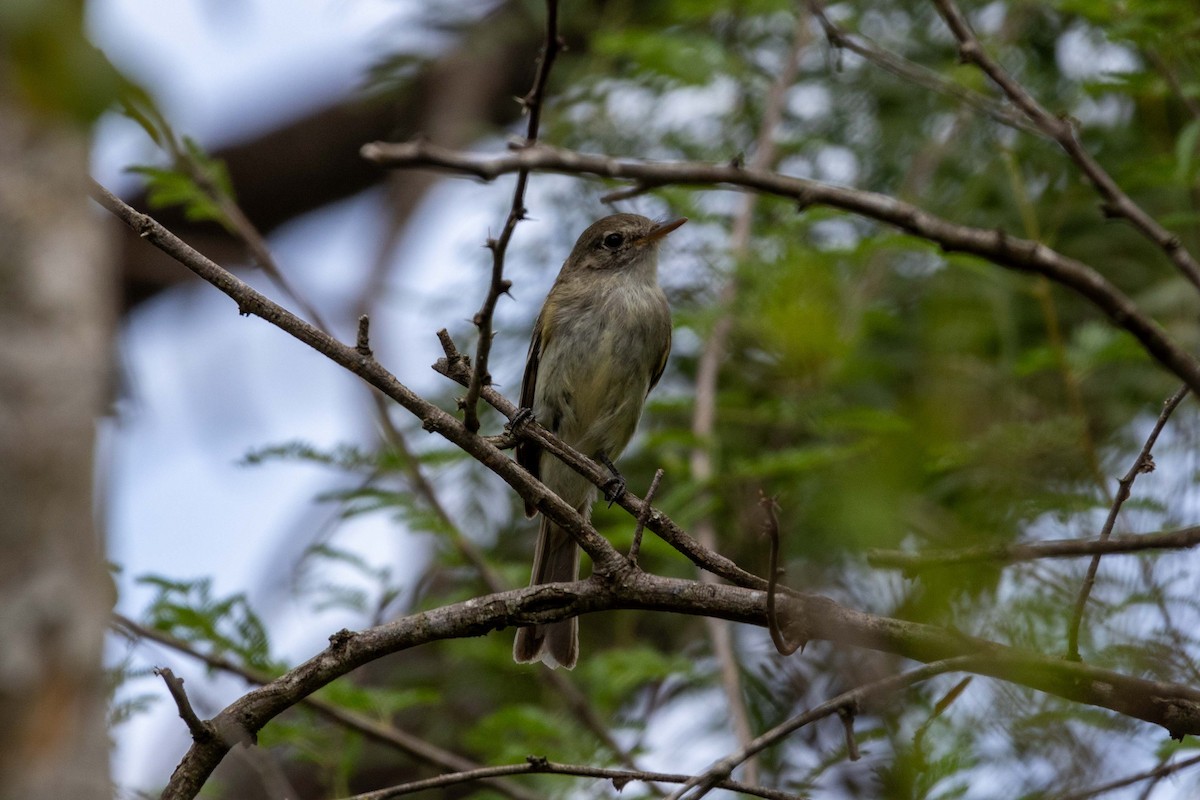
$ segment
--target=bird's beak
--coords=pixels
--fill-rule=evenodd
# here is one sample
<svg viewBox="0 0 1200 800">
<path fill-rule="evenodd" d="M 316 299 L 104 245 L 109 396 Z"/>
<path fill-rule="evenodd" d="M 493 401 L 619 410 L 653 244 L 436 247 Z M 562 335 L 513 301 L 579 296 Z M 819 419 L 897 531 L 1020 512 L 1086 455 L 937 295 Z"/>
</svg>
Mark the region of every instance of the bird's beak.
<svg viewBox="0 0 1200 800">
<path fill-rule="evenodd" d="M 688 219 L 684 217 L 680 217 L 671 221 L 655 225 L 652 229 L 639 240 L 637 244 L 644 245 L 656 242 L 686 223 Z"/>
</svg>

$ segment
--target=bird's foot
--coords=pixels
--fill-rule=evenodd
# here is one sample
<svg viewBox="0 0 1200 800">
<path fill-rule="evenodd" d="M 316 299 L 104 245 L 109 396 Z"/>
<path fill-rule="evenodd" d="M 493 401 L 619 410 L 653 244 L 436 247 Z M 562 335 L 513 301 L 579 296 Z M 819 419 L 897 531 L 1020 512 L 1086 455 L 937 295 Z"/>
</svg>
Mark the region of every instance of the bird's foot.
<svg viewBox="0 0 1200 800">
<path fill-rule="evenodd" d="M 511 435 L 514 434 L 527 424 L 535 419 L 532 409 L 527 407 L 521 407 L 514 415 L 504 427 L 505 432 Z"/>
<path fill-rule="evenodd" d="M 601 486 L 610 509 L 615 502 L 619 501 L 626 492 L 627 485 L 625 480 L 611 460 L 604 454 L 599 454 L 596 459 L 607 468 L 613 475 Z"/>
</svg>

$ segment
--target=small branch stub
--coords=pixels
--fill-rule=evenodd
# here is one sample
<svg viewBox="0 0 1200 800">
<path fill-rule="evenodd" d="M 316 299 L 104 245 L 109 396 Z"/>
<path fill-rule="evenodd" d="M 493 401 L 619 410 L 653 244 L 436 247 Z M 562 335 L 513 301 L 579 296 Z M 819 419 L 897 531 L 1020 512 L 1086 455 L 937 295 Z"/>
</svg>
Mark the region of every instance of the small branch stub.
<svg viewBox="0 0 1200 800">
<path fill-rule="evenodd" d="M 369 317 L 365 314 L 359 317 L 356 341 L 356 351 L 365 358 L 373 358 L 373 353 L 369 344 Z"/>
<path fill-rule="evenodd" d="M 203 743 L 210 741 L 216 734 L 210 724 L 200 719 L 194 710 L 183 686 L 184 680 L 175 676 L 171 669 L 163 667 L 154 669 L 154 674 L 162 678 L 177 707 L 180 716 L 187 726 L 194 742 Z"/>
</svg>

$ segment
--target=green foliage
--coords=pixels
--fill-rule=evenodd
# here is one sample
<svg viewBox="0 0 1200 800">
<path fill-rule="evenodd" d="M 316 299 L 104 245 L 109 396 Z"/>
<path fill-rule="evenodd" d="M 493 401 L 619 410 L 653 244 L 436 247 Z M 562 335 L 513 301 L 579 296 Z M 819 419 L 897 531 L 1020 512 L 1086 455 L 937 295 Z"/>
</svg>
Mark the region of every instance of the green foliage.
<svg viewBox="0 0 1200 800">
<path fill-rule="evenodd" d="M 278 674 L 286 667 L 271 658 L 267 631 L 262 621 L 250 606 L 243 592 L 223 597 L 213 596 L 211 578 L 181 580 L 155 575 L 139 577 L 137 583 L 154 588 L 156 593 L 146 611 L 147 623 L 154 628 L 195 645 L 203 645 L 212 656 L 233 656 L 237 662 L 270 674 Z"/>
<path fill-rule="evenodd" d="M 231 232 L 236 231 L 230 210 L 237 204 L 231 179 L 223 162 L 208 155 L 195 139 L 177 134 L 149 95 L 136 87 L 127 87 L 120 97 L 120 107 L 125 116 L 137 123 L 143 130 L 171 159 L 170 167 L 144 165 L 127 167 L 127 171 L 142 175 L 146 180 L 147 202 L 155 209 L 181 206 L 186 219 L 193 222 L 215 221 Z"/>
</svg>

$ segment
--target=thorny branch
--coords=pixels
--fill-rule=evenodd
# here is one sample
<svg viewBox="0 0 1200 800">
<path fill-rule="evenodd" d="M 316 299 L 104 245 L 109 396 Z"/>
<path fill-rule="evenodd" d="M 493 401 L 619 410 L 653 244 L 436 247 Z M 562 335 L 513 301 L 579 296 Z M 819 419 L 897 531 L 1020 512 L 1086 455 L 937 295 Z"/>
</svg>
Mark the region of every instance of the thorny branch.
<svg viewBox="0 0 1200 800">
<path fill-rule="evenodd" d="M 964 63 L 974 64 L 990 78 L 1012 102 L 1043 132 L 1058 143 L 1089 180 L 1104 201 L 1102 209 L 1106 216 L 1126 219 L 1142 234 L 1164 251 L 1180 272 L 1196 287 L 1200 289 L 1200 265 L 1175 234 L 1170 232 L 1129 197 L 1080 142 L 1075 126 L 1069 118 L 1051 114 L 1014 78 L 987 53 L 954 0 L 932 0 L 959 44 L 959 56 Z"/>
<path fill-rule="evenodd" d="M 738 188 L 792 199 L 802 206 L 823 205 L 849 211 L 893 226 L 939 245 L 944 251 L 974 254 L 1006 269 L 1043 275 L 1087 299 L 1116 325 L 1133 335 L 1150 355 L 1195 391 L 1200 391 L 1200 364 L 1127 296 L 1092 267 L 1042 244 L 998 231 L 957 224 L 885 194 L 825 184 L 821 182 L 733 165 L 696 162 L 655 162 L 587 154 L 540 145 L 493 157 L 452 150 L 420 141 L 400 144 L 377 143 L 365 145 L 362 152 L 366 158 L 391 167 L 437 167 L 490 180 L 507 173 L 525 169 L 632 181 L 644 189 L 669 185 Z"/>
<path fill-rule="evenodd" d="M 1117 518 L 1123 505 L 1129 497 L 1134 483 L 1140 474 L 1152 471 L 1154 467 L 1151 451 L 1173 412 L 1190 391 L 1186 385 L 1181 387 L 1164 402 L 1161 412 L 1137 457 L 1127 472 L 1119 481 L 1118 489 L 1098 539 L 1102 543 L 1109 540 Z M 1102 552 L 1095 552 L 1074 605 L 1068 631 L 1068 658 L 1079 661 L 1079 632 L 1087 602 L 1094 584 Z"/>
<path fill-rule="evenodd" d="M 466 429 L 474 434 L 480 428 L 477 407 L 481 388 L 490 382 L 488 363 L 493 334 L 492 325 L 495 308 L 500 296 L 509 291 L 512 283 L 504 278 L 504 261 L 507 248 L 517 225 L 526 215 L 524 200 L 530 170 L 519 170 L 511 207 L 500 236 L 486 242 L 494 257 L 489 289 L 483 305 L 473 318 L 479 335 L 474 365 L 466 397 L 462 400 Z M 533 86 L 521 102 L 528 115 L 528 121 L 525 144 L 531 145 L 537 141 L 546 85 L 554 60 L 562 45 L 558 32 L 557 17 L 558 8 L 557 0 L 546 0 L 546 36 L 538 61 Z"/>
</svg>

